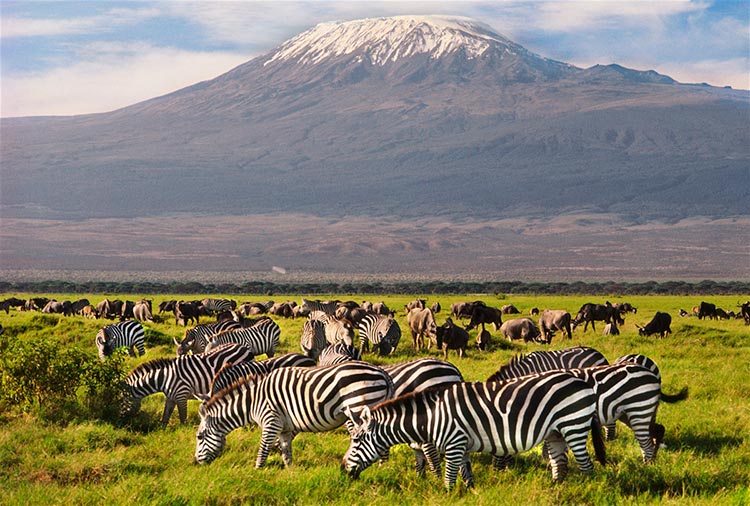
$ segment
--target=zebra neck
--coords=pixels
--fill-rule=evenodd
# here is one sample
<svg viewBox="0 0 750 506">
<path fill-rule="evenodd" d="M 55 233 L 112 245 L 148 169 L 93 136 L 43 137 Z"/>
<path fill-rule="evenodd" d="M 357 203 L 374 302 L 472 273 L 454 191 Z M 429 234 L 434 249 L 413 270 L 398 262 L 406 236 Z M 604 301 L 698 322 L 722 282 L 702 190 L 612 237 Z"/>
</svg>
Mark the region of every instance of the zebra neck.
<svg viewBox="0 0 750 506">
<path fill-rule="evenodd" d="M 259 422 L 261 410 L 258 402 L 254 402 L 255 395 L 248 389 L 247 385 L 239 385 L 225 392 L 223 397 L 210 401 L 211 405 L 207 414 L 215 423 L 215 428 L 226 434 L 237 428 Z"/>
<path fill-rule="evenodd" d="M 164 392 L 171 367 L 161 367 L 150 370 L 141 372 L 138 376 L 127 380 L 131 387 L 134 396 L 138 398 L 142 398 L 158 392 Z"/>
<path fill-rule="evenodd" d="M 374 415 L 382 432 L 393 444 L 404 443 L 424 443 L 430 441 L 429 428 L 432 417 L 432 405 L 424 402 L 425 398 L 415 397 L 409 401 L 385 406 Z"/>
</svg>

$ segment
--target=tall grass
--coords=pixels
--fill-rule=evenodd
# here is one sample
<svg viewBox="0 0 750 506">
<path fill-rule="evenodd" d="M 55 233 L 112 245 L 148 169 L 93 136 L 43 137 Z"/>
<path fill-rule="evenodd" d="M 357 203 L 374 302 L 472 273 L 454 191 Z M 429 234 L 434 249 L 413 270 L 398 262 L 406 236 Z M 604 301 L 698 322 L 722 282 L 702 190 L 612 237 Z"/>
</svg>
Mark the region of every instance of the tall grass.
<svg viewBox="0 0 750 506">
<path fill-rule="evenodd" d="M 446 493 L 441 481 L 432 476 L 417 477 L 413 470 L 413 454 L 407 446 L 394 448 L 389 463 L 369 468 L 354 482 L 339 471 L 340 460 L 349 442 L 343 428 L 326 434 L 299 434 L 293 442 L 294 464 L 285 470 L 279 454 L 272 454 L 264 470 L 254 470 L 260 430 L 251 426 L 230 433 L 224 453 L 209 466 L 192 465 L 199 402 L 189 401 L 187 425 L 179 426 L 176 414 L 165 429 L 158 424 L 165 401 L 161 394 L 145 398 L 140 415 L 125 427 L 94 420 L 64 425 L 44 421 L 6 405 L 0 415 L 0 503 L 7 504 L 409 504 L 671 504 L 750 504 L 750 329 L 739 320 L 711 321 L 678 317 L 678 310 L 699 304 L 700 297 L 644 296 L 627 298 L 639 311 L 628 316 L 619 336 L 605 336 L 578 328 L 570 342 L 556 335 L 550 350 L 582 344 L 601 350 L 610 360 L 635 351 L 652 357 L 662 369 L 663 389 L 672 394 L 687 385 L 691 389 L 688 401 L 660 406 L 659 421 L 667 427 L 666 447 L 660 451 L 655 464 L 643 465 L 638 446 L 630 431 L 620 424 L 618 438 L 607 446 L 609 464 L 595 467 L 595 475 L 586 478 L 573 466 L 566 482 L 554 485 L 538 450 L 517 457 L 515 465 L 502 473 L 492 469 L 489 456 L 473 455 L 476 486 L 468 490 L 460 481 L 455 491 Z M 27 340 L 43 338 L 56 339 L 64 347 L 79 347 L 95 355 L 94 336 L 106 321 L 11 311 L 0 316 L 8 338 Z M 493 350 L 484 353 L 472 348 L 463 360 L 449 353 L 449 360 L 458 365 L 467 380 L 483 380 L 516 353 L 548 348 L 537 344 L 507 343 L 500 347 L 499 333 L 493 332 Z M 444 321 L 452 301 L 481 299 L 494 306 L 513 303 L 525 314 L 530 307 L 567 309 L 573 314 L 582 303 L 606 298 L 576 297 L 493 296 L 479 294 L 475 296 L 428 296 L 428 303 L 438 299 L 444 308 L 437 316 L 438 324 Z M 181 339 L 185 330 L 170 319 L 147 325 L 147 355 L 126 360 L 130 368 L 150 359 L 174 354 L 173 338 Z M 365 357 L 376 363 L 390 363 L 414 358 L 402 305 L 415 297 L 379 297 L 395 310 L 404 336 L 393 358 Z M 644 324 L 657 310 L 671 313 L 673 334 L 665 339 L 640 337 L 633 323 Z M 281 352 L 298 351 L 302 320 L 276 319 L 282 330 Z M 746 296 L 703 298 L 727 309 L 735 309 L 736 301 L 750 298 Z M 275 300 L 300 300 L 300 295 L 281 295 Z M 88 298 L 95 302 L 105 297 L 94 293 Z M 57 293 L 58 300 L 79 298 Z M 240 300 L 261 300 L 267 297 L 247 297 Z"/>
</svg>

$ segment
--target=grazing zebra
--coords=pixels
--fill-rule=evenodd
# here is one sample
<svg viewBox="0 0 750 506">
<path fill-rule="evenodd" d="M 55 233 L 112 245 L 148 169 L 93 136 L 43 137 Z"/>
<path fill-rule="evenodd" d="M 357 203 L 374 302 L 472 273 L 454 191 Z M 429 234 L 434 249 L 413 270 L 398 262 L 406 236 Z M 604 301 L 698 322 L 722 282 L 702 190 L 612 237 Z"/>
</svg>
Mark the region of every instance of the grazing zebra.
<svg viewBox="0 0 750 506">
<path fill-rule="evenodd" d="M 212 337 L 206 346 L 205 350 L 209 351 L 224 344 L 231 343 L 237 343 L 242 344 L 250 348 L 255 355 L 265 354 L 268 358 L 273 357 L 274 353 L 280 342 L 280 329 L 277 323 L 270 319 L 259 322 L 252 327 L 228 330 L 222 332 Z"/>
<path fill-rule="evenodd" d="M 308 319 L 321 321 L 324 325 L 325 336 L 328 344 L 335 344 L 341 342 L 348 345 L 353 345 L 354 330 L 351 324 L 348 320 L 341 320 L 325 312 L 316 310 L 310 313 Z"/>
<path fill-rule="evenodd" d="M 317 359 L 321 353 L 329 344 L 326 338 L 325 329 L 325 323 L 320 320 L 308 318 L 303 325 L 300 342 L 300 346 L 303 352 L 310 358 Z"/>
<path fill-rule="evenodd" d="M 162 391 L 167 398 L 162 418 L 162 425 L 166 425 L 176 405 L 177 406 L 181 424 L 187 423 L 187 402 L 189 398 L 207 394 L 210 390 L 212 379 L 225 363 L 237 363 L 253 359 L 253 352 L 245 346 L 234 344 L 229 344 L 211 351 L 199 354 L 157 359 L 142 364 L 134 369 L 125 379 L 125 397 L 122 408 L 122 415 L 132 415 L 140 408 L 141 398 Z"/>
<path fill-rule="evenodd" d="M 362 362 L 348 362 L 332 366 L 311 368 L 279 368 L 261 378 L 249 377 L 241 378 L 202 404 L 200 410 L 201 423 L 196 434 L 195 462 L 206 463 L 213 461 L 223 450 L 227 434 L 238 427 L 253 423 L 261 427 L 261 440 L 255 467 L 259 469 L 264 466 L 274 441 L 279 438 L 283 461 L 286 467 L 292 463 L 291 441 L 298 432 L 322 432 L 332 430 L 346 423 L 351 433 L 351 426 L 345 411 L 358 413 L 365 407 L 392 397 L 393 385 L 388 374 L 379 367 Z"/>
<path fill-rule="evenodd" d="M 201 302 L 202 309 L 212 314 L 217 313 L 221 313 L 225 311 L 232 311 L 237 307 L 236 302 L 228 299 L 205 298 Z"/>
<path fill-rule="evenodd" d="M 453 488 L 460 467 L 467 486 L 472 486 L 473 480 L 468 454 L 473 451 L 501 455 L 525 452 L 545 440 L 550 448 L 550 462 L 554 480 L 563 480 L 567 474 L 567 446 L 572 450 L 582 472 L 590 473 L 594 468 L 586 448 L 587 433 L 591 430 L 598 460 L 604 464 L 605 452 L 596 414 L 596 394 L 586 382 L 565 371 L 554 371 L 541 375 L 522 378 L 501 383 L 457 383 L 402 396 L 362 411 L 361 416 L 350 414 L 356 428 L 341 467 L 355 478 L 387 449 L 398 443 L 433 443 L 435 453 L 445 453 L 446 463 L 444 482 L 448 489 Z"/>
<path fill-rule="evenodd" d="M 342 343 L 338 343 L 333 345 L 329 345 L 322 350 L 318 359 L 318 366 L 325 366 L 338 364 L 350 361 L 357 361 L 361 360 L 361 354 L 359 350 L 353 346 Z"/>
<path fill-rule="evenodd" d="M 302 297 L 302 303 L 299 311 L 304 314 L 309 314 L 315 311 L 321 311 L 331 316 L 335 316 L 336 311 L 338 307 L 338 301 L 331 301 L 309 300 Z"/>
<path fill-rule="evenodd" d="M 195 354 L 202 353 L 205 349 L 208 342 L 213 336 L 221 332 L 232 329 L 238 329 L 243 327 L 239 323 L 232 320 L 222 320 L 220 321 L 197 325 L 192 328 L 187 330 L 181 343 L 174 338 L 172 339 L 177 346 L 177 355 L 184 355 L 191 352 Z"/>
<path fill-rule="evenodd" d="M 538 351 L 523 355 L 515 356 L 488 379 L 488 381 L 499 381 L 547 371 L 591 367 L 608 364 L 606 358 L 598 351 L 590 347 L 580 346 L 554 351 Z"/>
<path fill-rule="evenodd" d="M 380 355 L 385 355 L 392 354 L 395 350 L 401 337 L 401 330 L 396 320 L 392 318 L 373 313 L 370 313 L 363 317 L 359 325 L 360 351 L 362 355 L 369 350 L 371 343 L 374 350 L 378 350 Z"/>
<path fill-rule="evenodd" d="M 103 360 L 114 352 L 114 350 L 122 347 L 126 347 L 130 356 L 135 356 L 135 348 L 140 356 L 145 354 L 145 332 L 141 323 L 134 320 L 128 320 L 104 326 L 97 334 L 95 341 L 98 351 L 99 358 Z"/>
<path fill-rule="evenodd" d="M 289 353 L 280 356 L 257 361 L 253 360 L 249 361 L 244 361 L 237 364 L 227 363 L 217 372 L 212 381 L 209 397 L 214 395 L 240 378 L 252 375 L 259 376 L 267 374 L 276 369 L 284 367 L 312 367 L 316 366 L 316 362 L 312 359 L 304 355 L 297 353 Z"/>
<path fill-rule="evenodd" d="M 629 355 L 622 356 L 616 359 L 613 364 L 617 364 L 628 363 L 628 362 L 637 364 L 650 370 L 661 380 L 660 370 L 657 365 L 653 360 L 646 356 L 639 354 L 627 354 Z"/>
<path fill-rule="evenodd" d="M 660 401 L 674 403 L 687 398 L 687 388 L 675 395 L 668 395 L 661 392 L 661 379 L 649 369 L 630 362 L 619 364 L 566 370 L 570 373 L 586 381 L 597 393 L 597 412 L 599 420 L 605 427 L 608 439 L 612 439 L 615 425 L 618 419 L 631 428 L 641 448 L 644 463 L 650 463 L 655 459 L 657 450 L 663 436 L 663 427 L 656 423 L 656 415 Z M 487 381 L 494 381 L 492 376 Z M 500 462 L 495 461 L 496 467 Z"/>
</svg>

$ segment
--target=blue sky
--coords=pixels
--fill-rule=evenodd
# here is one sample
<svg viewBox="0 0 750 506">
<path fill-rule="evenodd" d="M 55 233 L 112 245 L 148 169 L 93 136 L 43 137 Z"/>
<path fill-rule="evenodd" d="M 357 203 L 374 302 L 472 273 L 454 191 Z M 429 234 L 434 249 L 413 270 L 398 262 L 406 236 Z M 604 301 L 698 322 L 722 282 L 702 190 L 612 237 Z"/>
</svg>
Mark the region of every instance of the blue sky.
<svg viewBox="0 0 750 506">
<path fill-rule="evenodd" d="M 652 69 L 686 83 L 705 82 L 714 85 L 750 89 L 750 4 L 747 0 L 701 1 L 671 0 L 501 1 L 423 2 L 367 1 L 180 1 L 72 1 L 0 0 L 0 114 L 4 117 L 53 114 L 64 115 L 108 111 L 163 94 L 218 75 L 268 50 L 319 22 L 407 14 L 442 14 L 468 16 L 487 23 L 501 34 L 546 57 L 584 67 L 614 63 L 641 70 Z"/>
</svg>

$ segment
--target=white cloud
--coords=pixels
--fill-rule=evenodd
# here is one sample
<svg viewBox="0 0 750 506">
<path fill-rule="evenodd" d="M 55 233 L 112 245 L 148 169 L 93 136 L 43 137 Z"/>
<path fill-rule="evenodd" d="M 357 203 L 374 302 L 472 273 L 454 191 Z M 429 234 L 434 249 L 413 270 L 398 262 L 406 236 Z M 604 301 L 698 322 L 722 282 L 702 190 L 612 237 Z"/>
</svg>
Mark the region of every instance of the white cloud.
<svg viewBox="0 0 750 506">
<path fill-rule="evenodd" d="M 155 17 L 160 14 L 160 10 L 153 8 L 127 9 L 112 9 L 100 15 L 84 17 L 59 18 L 41 18 L 10 16 L 3 16 L 0 22 L 2 27 L 1 34 L 3 39 L 22 37 L 30 37 L 81 34 L 89 34 L 93 32 L 105 31 L 113 27 L 138 23 L 146 19 Z"/>
<path fill-rule="evenodd" d="M 109 111 L 168 93 L 192 84 L 215 77 L 248 60 L 248 56 L 229 52 L 194 52 L 168 48 L 157 48 L 138 43 L 134 46 L 114 45 L 107 51 L 98 53 L 97 57 L 66 67 L 57 67 L 44 72 L 3 77 L 2 84 L 1 117 L 38 115 L 69 115 Z M 111 58 L 112 50 L 118 53 L 117 58 Z"/>
</svg>

